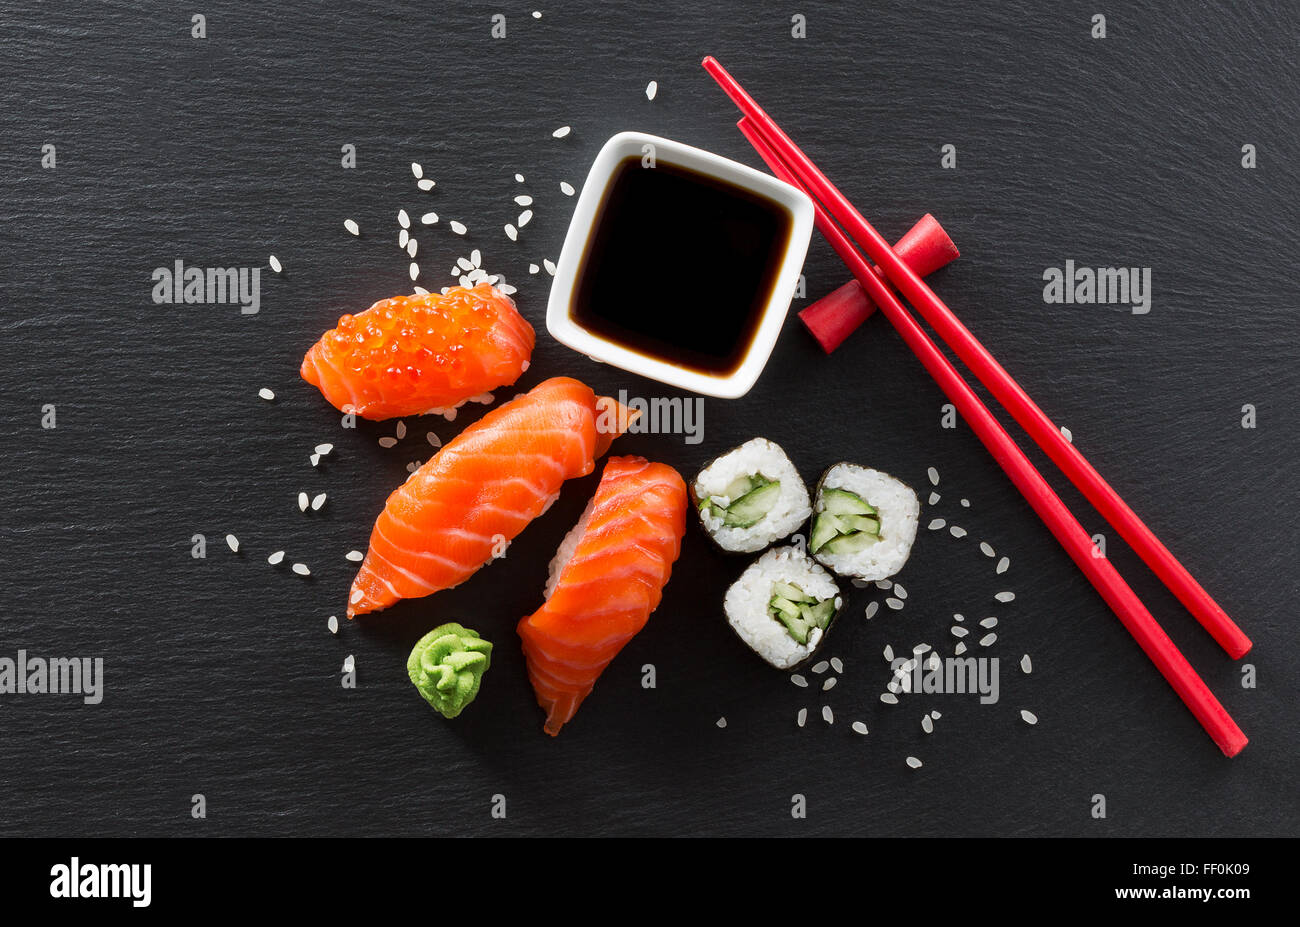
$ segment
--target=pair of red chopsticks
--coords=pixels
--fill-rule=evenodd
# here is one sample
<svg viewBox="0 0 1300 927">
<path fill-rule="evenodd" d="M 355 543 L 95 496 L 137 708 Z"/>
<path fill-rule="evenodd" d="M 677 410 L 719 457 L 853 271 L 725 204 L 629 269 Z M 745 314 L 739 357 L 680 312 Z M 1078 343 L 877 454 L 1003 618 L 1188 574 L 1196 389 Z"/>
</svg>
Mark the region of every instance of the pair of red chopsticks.
<svg viewBox="0 0 1300 927">
<path fill-rule="evenodd" d="M 737 125 L 777 177 L 803 190 L 815 201 L 817 226 L 1033 508 L 1217 744 L 1229 758 L 1242 751 L 1248 739 L 1109 561 L 1095 555 L 1093 540 L 981 400 L 906 309 L 888 284 L 893 284 L 997 399 L 1232 657 L 1240 658 L 1252 645 L 1247 637 L 999 364 L 936 295 L 716 60 L 707 56 L 702 65 L 745 115 Z M 854 245 L 855 241 L 878 266 L 881 279 Z"/>
</svg>

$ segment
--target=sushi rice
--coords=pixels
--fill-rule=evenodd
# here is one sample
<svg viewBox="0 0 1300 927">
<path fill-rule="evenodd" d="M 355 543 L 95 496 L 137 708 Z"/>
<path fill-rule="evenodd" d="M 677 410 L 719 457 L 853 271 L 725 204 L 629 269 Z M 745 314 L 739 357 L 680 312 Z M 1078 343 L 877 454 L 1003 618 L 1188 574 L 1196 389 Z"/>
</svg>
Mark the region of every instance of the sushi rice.
<svg viewBox="0 0 1300 927">
<path fill-rule="evenodd" d="M 843 603 L 839 589 L 831 575 L 795 546 L 787 546 L 768 551 L 747 568 L 725 594 L 724 609 L 728 622 L 744 642 L 769 664 L 779 669 L 788 670 L 809 659 L 819 648 Z M 812 627 L 809 632 L 807 644 L 800 644 L 791 635 L 784 624 L 771 614 L 769 605 L 773 597 L 773 583 L 797 585 L 804 593 L 820 601 L 833 600 L 835 609 L 826 628 Z"/>
<path fill-rule="evenodd" d="M 697 513 L 706 532 L 725 552 L 750 553 L 760 551 L 797 530 L 808 518 L 812 512 L 808 490 L 796 468 L 780 446 L 762 437 L 756 437 L 712 461 L 698 474 L 691 487 Z M 728 525 L 725 508 L 738 500 L 728 495 L 736 481 L 756 477 L 778 484 L 769 507 L 753 524 Z"/>
<path fill-rule="evenodd" d="M 879 538 L 859 551 L 843 553 L 832 552 L 823 546 L 813 552 L 817 560 L 837 574 L 868 581 L 885 579 L 897 573 L 906 563 L 916 536 L 920 511 L 919 501 L 914 491 L 904 483 L 884 472 L 848 463 L 839 463 L 828 469 L 817 488 L 816 513 L 822 513 L 826 507 L 827 490 L 847 490 L 877 510 L 880 525 Z"/>
</svg>

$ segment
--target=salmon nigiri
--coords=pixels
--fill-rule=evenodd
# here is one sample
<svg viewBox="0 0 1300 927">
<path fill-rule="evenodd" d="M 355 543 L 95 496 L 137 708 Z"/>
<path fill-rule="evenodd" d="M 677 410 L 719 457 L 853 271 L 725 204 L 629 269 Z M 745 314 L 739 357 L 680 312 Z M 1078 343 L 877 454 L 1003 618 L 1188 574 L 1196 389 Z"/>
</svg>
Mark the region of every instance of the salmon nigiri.
<svg viewBox="0 0 1300 927">
<path fill-rule="evenodd" d="M 642 627 L 659 603 L 686 526 L 687 490 L 680 475 L 667 465 L 629 456 L 609 459 L 595 494 L 576 526 L 569 532 L 552 562 L 546 604 L 518 624 L 528 671 L 539 703 L 547 714 L 544 730 L 553 736 L 572 718 L 605 667 Z"/>
<path fill-rule="evenodd" d="M 485 282 L 472 288 L 454 287 L 445 294 L 418 294 L 382 300 L 357 315 L 342 315 L 336 328 L 326 332 L 304 357 L 300 372 L 335 407 L 375 421 L 397 416 L 447 412 L 498 387 L 513 384 L 527 368 L 536 337 L 532 326 L 520 315 L 511 299 Z"/>
<path fill-rule="evenodd" d="M 403 598 L 421 597 L 459 584 L 504 551 L 504 546 L 553 503 L 564 480 L 591 473 L 595 461 L 632 420 L 626 408 L 571 378 L 557 376 L 491 411 L 447 444 L 391 494 L 372 531 L 369 548 L 351 588 L 348 617 L 384 609 Z"/>
</svg>

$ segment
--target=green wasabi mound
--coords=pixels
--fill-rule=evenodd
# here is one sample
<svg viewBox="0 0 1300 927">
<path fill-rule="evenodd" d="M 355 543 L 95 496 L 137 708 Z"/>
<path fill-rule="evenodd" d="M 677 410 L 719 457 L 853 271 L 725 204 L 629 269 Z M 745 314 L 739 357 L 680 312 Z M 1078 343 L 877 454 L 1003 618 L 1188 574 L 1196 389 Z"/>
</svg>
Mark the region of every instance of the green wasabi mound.
<svg viewBox="0 0 1300 927">
<path fill-rule="evenodd" d="M 412 682 L 427 701 L 447 719 L 455 718 L 477 695 L 483 674 L 490 666 L 491 643 L 481 638 L 478 633 L 453 622 L 442 625 L 422 637 L 415 645 L 407 661 L 408 673 Z"/>
</svg>

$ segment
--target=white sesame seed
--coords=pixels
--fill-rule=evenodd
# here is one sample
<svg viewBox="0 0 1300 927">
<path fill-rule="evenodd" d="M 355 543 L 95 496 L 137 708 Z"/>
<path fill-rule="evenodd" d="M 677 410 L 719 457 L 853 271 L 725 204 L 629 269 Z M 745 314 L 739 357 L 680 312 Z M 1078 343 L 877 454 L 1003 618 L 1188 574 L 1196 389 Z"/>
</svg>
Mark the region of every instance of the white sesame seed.
<svg viewBox="0 0 1300 927">
<path fill-rule="evenodd" d="M 926 735 L 933 732 L 933 720 L 928 714 L 922 717 L 921 726 Z"/>
<path fill-rule="evenodd" d="M 276 565 L 282 562 L 286 551 L 280 550 L 268 555 L 267 562 L 272 565 Z"/>
<path fill-rule="evenodd" d="M 518 232 L 513 224 L 507 223 L 504 227 L 504 231 L 507 237 L 512 241 L 517 241 L 518 237 Z"/>
<path fill-rule="evenodd" d="M 462 223 L 453 219 L 450 223 L 450 227 L 453 232 L 458 235 L 465 235 L 467 231 L 467 227 Z"/>
<path fill-rule="evenodd" d="M 235 535 L 231 534 L 227 534 L 225 538 L 227 544 L 232 552 L 238 552 L 239 548 L 239 542 Z"/>
<path fill-rule="evenodd" d="M 442 442 L 434 432 L 426 432 L 426 441 L 434 448 L 438 448 L 442 446 Z"/>
<path fill-rule="evenodd" d="M 409 268 L 409 275 L 411 280 L 415 281 L 419 276 L 420 271 L 417 263 L 411 261 Z"/>
<path fill-rule="evenodd" d="M 837 678 L 833 676 L 829 676 L 825 681 L 822 687 L 823 691 L 829 690 L 835 686 L 837 682 Z"/>
<path fill-rule="evenodd" d="M 725 717 L 721 717 L 717 720 L 716 724 L 719 729 L 724 728 L 728 725 Z"/>
<path fill-rule="evenodd" d="M 306 564 L 300 563 L 295 563 L 292 567 L 293 572 L 299 575 L 305 576 L 310 575 L 310 571 Z"/>
<path fill-rule="evenodd" d="M 309 504 L 309 499 L 308 494 L 304 492 L 300 492 L 298 495 L 298 506 L 302 512 L 306 511 Z"/>
<path fill-rule="evenodd" d="M 981 638 L 979 642 L 980 646 L 985 647 L 991 646 L 997 639 L 997 634 L 992 632 Z"/>
<path fill-rule="evenodd" d="M 657 81 L 651 79 L 646 88 L 645 93 L 648 100 L 654 100 L 657 93 L 658 86 Z"/>
<path fill-rule="evenodd" d="M 990 629 L 998 625 L 998 619 L 995 617 L 989 617 L 980 621 L 980 626 L 987 629 Z"/>
<path fill-rule="evenodd" d="M 520 213 L 517 219 L 518 225 L 521 228 L 527 226 L 533 217 L 533 211 L 530 209 L 526 209 Z"/>
<path fill-rule="evenodd" d="M 543 264 L 548 274 L 554 277 L 556 273 L 556 265 L 548 259 L 544 259 Z"/>
<path fill-rule="evenodd" d="M 801 708 L 797 714 L 796 719 L 798 727 L 803 728 L 805 725 L 807 714 L 807 708 Z"/>
<path fill-rule="evenodd" d="M 259 399 L 260 398 L 267 401 L 271 401 L 275 399 L 275 395 L 273 391 L 268 388 L 261 388 L 258 392 Z"/>
<path fill-rule="evenodd" d="M 1021 658 L 1020 665 L 1023 673 L 1028 674 L 1032 674 L 1032 662 L 1029 654 L 1025 653 Z"/>
<path fill-rule="evenodd" d="M 995 556 L 995 551 L 993 547 L 986 542 L 982 541 L 980 543 L 980 549 L 986 556 L 991 558 Z"/>
<path fill-rule="evenodd" d="M 391 436 L 383 436 L 378 439 L 378 444 L 382 447 L 387 448 L 391 448 L 396 445 L 397 441 Z"/>
<path fill-rule="evenodd" d="M 417 181 L 417 187 L 422 191 L 429 191 L 437 184 L 431 179 L 425 178 Z"/>
<path fill-rule="evenodd" d="M 946 525 L 946 521 L 942 518 L 935 518 L 928 523 L 927 528 L 930 530 L 937 530 L 942 528 Z"/>
<path fill-rule="evenodd" d="M 811 672 L 815 674 L 820 674 L 826 672 L 829 666 L 828 662 L 823 660 L 818 662 L 811 667 Z"/>
<path fill-rule="evenodd" d="M 1020 712 L 1021 717 L 1027 724 L 1032 725 L 1037 724 L 1038 720 L 1037 716 L 1033 713 L 1027 710 L 1022 709 Z"/>
<path fill-rule="evenodd" d="M 851 726 L 853 731 L 861 735 L 867 735 L 868 731 L 867 727 L 862 721 L 855 721 Z"/>
<path fill-rule="evenodd" d="M 274 254 L 270 254 L 268 261 L 271 269 L 277 274 L 281 272 L 282 266 L 278 258 Z"/>
<path fill-rule="evenodd" d="M 312 499 L 311 505 L 312 511 L 318 511 L 325 503 L 327 498 L 327 494 L 322 492 L 318 494 Z"/>
<path fill-rule="evenodd" d="M 937 486 L 939 483 L 939 475 L 937 469 L 933 467 L 928 467 L 927 472 L 928 478 L 932 485 Z"/>
<path fill-rule="evenodd" d="M 399 209 L 397 216 L 399 224 L 403 229 L 409 229 L 410 225 L 410 221 L 409 216 L 405 209 Z"/>
<path fill-rule="evenodd" d="M 963 638 L 969 634 L 969 629 L 956 625 L 950 628 L 950 633 L 957 638 Z"/>
<path fill-rule="evenodd" d="M 1010 562 L 1008 557 L 1004 556 L 998 562 L 995 572 L 998 574 L 1004 574 L 1009 567 Z"/>
<path fill-rule="evenodd" d="M 331 453 L 334 447 L 332 443 L 321 443 L 314 448 L 315 452 L 323 456 Z"/>
<path fill-rule="evenodd" d="M 525 177 L 521 173 L 516 173 L 514 176 L 515 181 L 521 183 L 525 182 Z"/>
<path fill-rule="evenodd" d="M 843 673 L 843 662 L 837 657 L 832 657 L 830 660 L 831 668 L 837 673 Z"/>
<path fill-rule="evenodd" d="M 575 192 L 575 188 L 570 184 L 568 182 L 562 181 L 559 186 L 562 193 L 567 196 L 573 196 Z"/>
<path fill-rule="evenodd" d="M 913 756 L 907 756 L 906 761 L 907 765 L 912 768 L 915 769 L 921 768 L 923 764 L 921 760 Z"/>
<path fill-rule="evenodd" d="M 897 598 L 889 597 L 884 601 L 887 607 L 893 610 L 901 610 L 904 606 L 903 601 Z"/>
<path fill-rule="evenodd" d="M 1015 600 L 1015 596 L 1014 592 L 1004 591 L 996 594 L 994 597 L 997 601 L 1004 603 L 1008 603 Z"/>
<path fill-rule="evenodd" d="M 438 215 L 434 212 L 427 212 L 421 216 L 421 223 L 425 225 L 430 225 L 438 223 Z"/>
<path fill-rule="evenodd" d="M 553 131 L 552 136 L 555 138 L 563 138 L 570 134 L 571 128 L 570 126 L 565 125 Z"/>
<path fill-rule="evenodd" d="M 880 694 L 880 702 L 888 704 L 898 704 L 898 700 L 897 696 L 890 692 Z"/>
<path fill-rule="evenodd" d="M 952 525 L 950 528 L 950 532 L 954 538 L 961 538 L 967 536 L 967 530 L 957 525 Z"/>
<path fill-rule="evenodd" d="M 521 207 L 525 207 L 530 205 L 533 203 L 533 199 L 530 195 L 522 194 L 514 197 L 514 202 Z"/>
<path fill-rule="evenodd" d="M 359 236 L 360 232 L 359 225 L 355 220 L 349 218 L 344 221 L 345 229 L 354 236 Z"/>
<path fill-rule="evenodd" d="M 875 601 L 871 601 L 865 608 L 865 618 L 869 620 L 878 612 L 879 603 Z"/>
<path fill-rule="evenodd" d="M 894 653 L 892 645 L 887 644 L 883 651 L 883 655 L 886 662 L 892 662 L 894 658 Z"/>
<path fill-rule="evenodd" d="M 332 615 L 328 617 L 327 626 L 331 634 L 337 634 L 339 625 L 337 616 Z"/>
<path fill-rule="evenodd" d="M 822 716 L 824 721 L 828 724 L 833 724 L 833 713 L 831 707 L 828 705 L 822 707 Z"/>
</svg>

